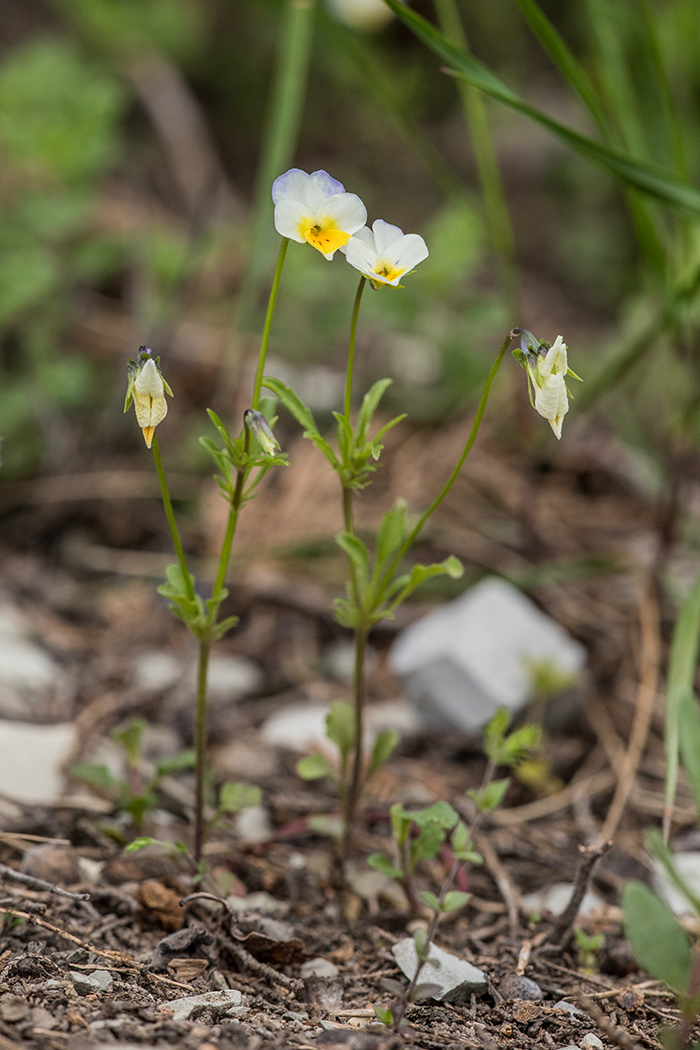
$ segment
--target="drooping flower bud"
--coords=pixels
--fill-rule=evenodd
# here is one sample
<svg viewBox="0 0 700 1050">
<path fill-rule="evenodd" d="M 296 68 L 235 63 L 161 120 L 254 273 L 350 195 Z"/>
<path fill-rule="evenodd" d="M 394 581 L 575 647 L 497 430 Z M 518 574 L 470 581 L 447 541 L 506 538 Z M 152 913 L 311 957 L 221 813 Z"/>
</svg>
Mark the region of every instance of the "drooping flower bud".
<svg viewBox="0 0 700 1050">
<path fill-rule="evenodd" d="M 551 346 L 548 342 L 537 340 L 527 329 L 515 328 L 512 334 L 521 336 L 521 347 L 514 351 L 513 355 L 527 372 L 530 398 L 532 405 L 540 415 L 547 419 L 557 439 L 561 438 L 563 419 L 569 409 L 569 394 L 565 379 L 568 374 L 576 379 L 580 378 L 568 366 L 567 347 L 560 335 Z"/>
<path fill-rule="evenodd" d="M 271 456 L 275 454 L 275 450 L 280 449 L 280 446 L 268 422 L 263 413 L 253 409 L 248 409 L 244 414 L 244 424 L 255 438 L 264 454 Z"/>
<path fill-rule="evenodd" d="M 137 360 L 128 359 L 128 385 L 124 409 L 125 413 L 133 401 L 138 424 L 141 428 L 147 447 L 151 447 L 155 428 L 166 416 L 168 409 L 165 397 L 165 392 L 172 396 L 172 391 L 160 372 L 159 357 L 154 359 L 150 349 L 140 346 Z"/>
</svg>

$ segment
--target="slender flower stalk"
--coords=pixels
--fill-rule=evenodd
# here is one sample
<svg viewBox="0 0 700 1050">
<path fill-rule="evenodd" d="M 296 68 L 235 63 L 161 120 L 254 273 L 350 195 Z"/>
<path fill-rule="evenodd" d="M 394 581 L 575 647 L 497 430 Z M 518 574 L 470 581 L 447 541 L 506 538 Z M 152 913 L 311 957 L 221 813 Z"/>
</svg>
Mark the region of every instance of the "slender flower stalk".
<svg viewBox="0 0 700 1050">
<path fill-rule="evenodd" d="M 344 406 L 344 415 L 349 422 L 352 403 L 352 389 L 356 335 L 359 312 L 362 297 L 367 280 L 363 274 L 360 279 L 355 298 L 352 315 L 346 375 Z"/>
<path fill-rule="evenodd" d="M 188 567 L 168 488 L 157 437 L 155 434 L 152 440 L 152 449 L 160 486 L 163 505 L 170 530 L 173 544 L 180 566 L 188 598 L 194 602 L 195 598 L 195 593 Z"/>
<path fill-rule="evenodd" d="M 258 362 L 255 376 L 253 394 L 251 405 L 253 409 L 258 410 L 261 389 L 271 329 L 277 298 L 282 271 L 289 243 L 289 237 L 283 237 L 279 253 L 266 313 L 265 322 L 258 355 Z"/>
</svg>

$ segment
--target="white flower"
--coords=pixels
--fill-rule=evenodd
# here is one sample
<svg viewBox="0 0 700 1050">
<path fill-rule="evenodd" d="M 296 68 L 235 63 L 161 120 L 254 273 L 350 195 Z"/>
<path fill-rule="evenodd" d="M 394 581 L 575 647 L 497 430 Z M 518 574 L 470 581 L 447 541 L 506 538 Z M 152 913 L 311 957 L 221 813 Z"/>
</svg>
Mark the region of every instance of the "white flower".
<svg viewBox="0 0 700 1050">
<path fill-rule="evenodd" d="M 393 13 L 383 0 L 326 0 L 327 5 L 334 16 L 351 28 L 367 31 L 379 30 L 393 17 Z"/>
<path fill-rule="evenodd" d="M 404 234 L 401 229 L 382 220 L 376 220 L 371 229 L 364 227 L 350 238 L 344 250 L 348 262 L 371 280 L 373 287 L 386 284 L 396 287 L 403 275 L 410 271 L 429 255 L 424 239 L 416 234 Z"/>
<path fill-rule="evenodd" d="M 274 181 L 272 189 L 272 196 L 275 206 L 274 220 L 277 231 L 283 236 L 301 243 L 307 242 L 323 253 L 326 259 L 331 259 L 336 250 L 346 244 L 350 236 L 363 227 L 367 217 L 366 208 L 357 195 L 346 193 L 342 184 L 321 170 L 308 174 L 300 169 L 292 168 Z"/>
<path fill-rule="evenodd" d="M 559 335 L 553 345 L 543 354 L 538 354 L 534 364 L 532 355 L 528 356 L 527 370 L 534 389 L 534 407 L 539 414 L 547 419 L 556 437 L 560 440 L 564 416 L 569 411 L 568 393 L 564 377 L 568 374 L 578 378 L 568 367 L 567 346 Z"/>
<path fill-rule="evenodd" d="M 138 424 L 142 430 L 147 447 L 151 447 L 155 428 L 166 416 L 168 408 L 165 398 L 165 390 L 172 396 L 172 391 L 163 378 L 158 363 L 159 359 L 154 360 L 151 356 L 151 351 L 141 346 L 137 362 L 129 358 L 128 386 L 125 404 L 125 412 L 133 401 Z"/>
</svg>

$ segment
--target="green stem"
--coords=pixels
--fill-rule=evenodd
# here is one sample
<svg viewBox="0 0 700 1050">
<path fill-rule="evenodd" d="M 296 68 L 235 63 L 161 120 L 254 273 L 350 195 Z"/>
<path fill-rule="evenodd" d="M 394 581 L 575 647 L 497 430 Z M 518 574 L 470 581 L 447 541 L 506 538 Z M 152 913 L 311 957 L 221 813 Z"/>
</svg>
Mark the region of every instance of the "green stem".
<svg viewBox="0 0 700 1050">
<path fill-rule="evenodd" d="M 409 535 L 398 550 L 386 572 L 377 593 L 382 593 L 387 585 L 392 579 L 397 568 L 421 531 L 427 521 L 446 497 L 460 473 L 466 459 L 475 441 L 478 434 L 492 385 L 499 367 L 511 342 L 515 337 L 514 333 L 510 332 L 499 351 L 498 355 L 487 378 L 466 444 L 458 462 L 442 489 L 433 501 L 421 516 Z"/>
<path fill-rule="evenodd" d="M 174 548 L 178 558 L 188 598 L 193 602 L 195 601 L 195 593 L 194 588 L 184 552 L 169 493 L 165 474 L 160 454 L 157 436 L 154 434 L 152 441 L 152 448 L 161 490 L 162 500 L 166 516 L 170 529 Z"/>
<path fill-rule="evenodd" d="M 364 720 L 365 688 L 364 665 L 368 632 L 367 627 L 358 627 L 355 631 L 355 656 L 353 680 L 353 694 L 355 719 L 354 723 L 355 737 L 350 784 L 345 803 L 342 856 L 344 869 L 352 855 L 355 836 L 355 826 L 357 811 L 361 790 Z"/>
<path fill-rule="evenodd" d="M 249 472 L 249 468 L 245 467 L 237 472 L 237 478 L 229 513 L 226 532 L 222 546 L 216 578 L 212 590 L 211 599 L 212 610 L 210 614 L 213 618 L 211 623 L 215 622 L 219 604 L 215 604 L 225 586 L 226 579 L 237 522 L 241 506 L 245 481 Z M 250 446 L 250 430 L 245 426 L 245 435 L 244 452 L 249 454 Z"/>
<path fill-rule="evenodd" d="M 253 394 L 251 406 L 254 410 L 258 408 L 272 321 L 274 314 L 282 270 L 290 238 L 283 238 L 279 254 L 269 298 L 265 322 L 258 357 L 258 363 L 255 377 Z"/>
<path fill-rule="evenodd" d="M 195 860 L 198 866 L 201 859 L 204 836 L 204 783 L 206 763 L 207 713 L 207 690 L 208 668 L 211 643 L 207 638 L 200 638 L 195 723 L 196 787 L 194 853 Z"/>
<path fill-rule="evenodd" d="M 362 296 L 367 280 L 365 276 L 361 276 L 356 295 L 352 314 L 346 378 L 344 406 L 344 414 L 349 423 L 352 403 L 352 384 L 355 352 L 356 334 L 359 312 Z"/>
<path fill-rule="evenodd" d="M 280 29 L 275 60 L 275 70 L 261 156 L 256 183 L 251 242 L 250 264 L 244 280 L 239 299 L 237 325 L 240 332 L 249 330 L 259 292 L 268 269 L 272 233 L 270 191 L 274 179 L 288 168 L 295 151 L 308 76 L 316 0 L 285 0 L 283 19 Z"/>
</svg>

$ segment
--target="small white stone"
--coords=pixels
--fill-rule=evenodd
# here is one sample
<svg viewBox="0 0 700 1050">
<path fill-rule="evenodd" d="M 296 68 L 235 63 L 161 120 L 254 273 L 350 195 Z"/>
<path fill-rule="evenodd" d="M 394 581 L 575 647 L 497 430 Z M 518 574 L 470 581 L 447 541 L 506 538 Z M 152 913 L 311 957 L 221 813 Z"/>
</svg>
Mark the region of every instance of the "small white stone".
<svg viewBox="0 0 700 1050">
<path fill-rule="evenodd" d="M 334 978 L 338 976 L 339 970 L 337 966 L 328 960 L 322 957 L 318 957 L 307 961 L 303 963 L 300 969 L 300 975 L 303 980 L 313 977 L 330 978 Z"/>
<path fill-rule="evenodd" d="M 179 681 L 183 673 L 183 665 L 179 660 L 169 653 L 158 650 L 141 652 L 135 659 L 132 666 L 135 684 L 141 688 L 158 692 L 171 687 Z"/>
<path fill-rule="evenodd" d="M 244 657 L 234 657 L 214 655 L 209 662 L 208 685 L 210 694 L 221 701 L 228 701 L 235 700 L 255 692 L 261 687 L 263 680 L 263 674 L 261 668 L 251 660 Z"/>
<path fill-rule="evenodd" d="M 603 1050 L 604 1045 L 601 1039 L 596 1034 L 591 1032 L 585 1035 L 579 1042 L 579 1047 L 583 1050 Z"/>
<path fill-rule="evenodd" d="M 429 959 L 420 971 L 419 983 L 436 984 L 441 990 L 431 997 L 437 1001 L 454 1002 L 467 1001 L 473 992 L 486 986 L 486 974 L 468 962 L 432 944 L 430 948 Z M 392 951 L 402 972 L 410 981 L 418 968 L 418 958 L 413 938 L 406 938 L 392 947 Z"/>
<path fill-rule="evenodd" d="M 273 833 L 268 808 L 262 805 L 246 807 L 235 815 L 234 823 L 236 834 L 241 844 L 249 846 L 269 841 Z"/>
<path fill-rule="evenodd" d="M 261 737 L 266 745 L 295 751 L 302 754 L 319 750 L 335 758 L 338 749 L 327 738 L 326 721 L 330 708 L 328 704 L 311 703 L 288 706 L 270 716 L 261 728 Z M 365 748 L 370 749 L 380 732 L 392 729 L 404 737 L 421 731 L 422 723 L 410 705 L 402 701 L 387 701 L 368 705 L 365 711 Z"/>
<path fill-rule="evenodd" d="M 573 1016 L 580 1017 L 585 1017 L 587 1016 L 584 1011 L 572 1004 L 563 1000 L 560 1000 L 554 1004 L 553 1009 L 561 1010 L 567 1012 Z"/>
<path fill-rule="evenodd" d="M 522 903 L 529 913 L 535 913 L 540 914 L 547 911 L 554 916 L 558 916 L 562 914 L 570 901 L 574 890 L 574 883 L 556 883 L 549 887 L 523 896 Z M 583 916 L 588 916 L 599 909 L 605 907 L 605 900 L 593 890 L 588 890 L 584 896 L 577 914 Z"/>
<path fill-rule="evenodd" d="M 51 725 L 39 725 L 21 722 L 0 721 L 0 793 L 15 801 L 30 804 L 53 804 L 61 795 L 64 788 L 63 767 L 74 750 L 76 739 L 74 723 L 62 723 Z"/>
<path fill-rule="evenodd" d="M 189 996 L 165 1002 L 163 1006 L 172 1011 L 174 1020 L 194 1019 L 206 1009 L 211 1009 L 217 1017 L 230 1016 L 233 1009 L 238 1010 L 244 1006 L 244 997 L 240 991 L 233 989 L 209 992 L 194 996 Z"/>
<path fill-rule="evenodd" d="M 69 976 L 79 994 L 84 995 L 101 992 L 108 992 L 112 989 L 113 983 L 113 979 L 111 973 L 105 970 L 96 970 L 90 973 L 84 973 L 76 971 L 70 971 Z"/>
<path fill-rule="evenodd" d="M 227 904 L 232 911 L 238 913 L 244 913 L 251 912 L 276 917 L 282 917 L 288 913 L 290 906 L 289 902 L 275 898 L 265 891 L 258 891 L 242 897 L 232 895 L 227 898 Z"/>
</svg>

